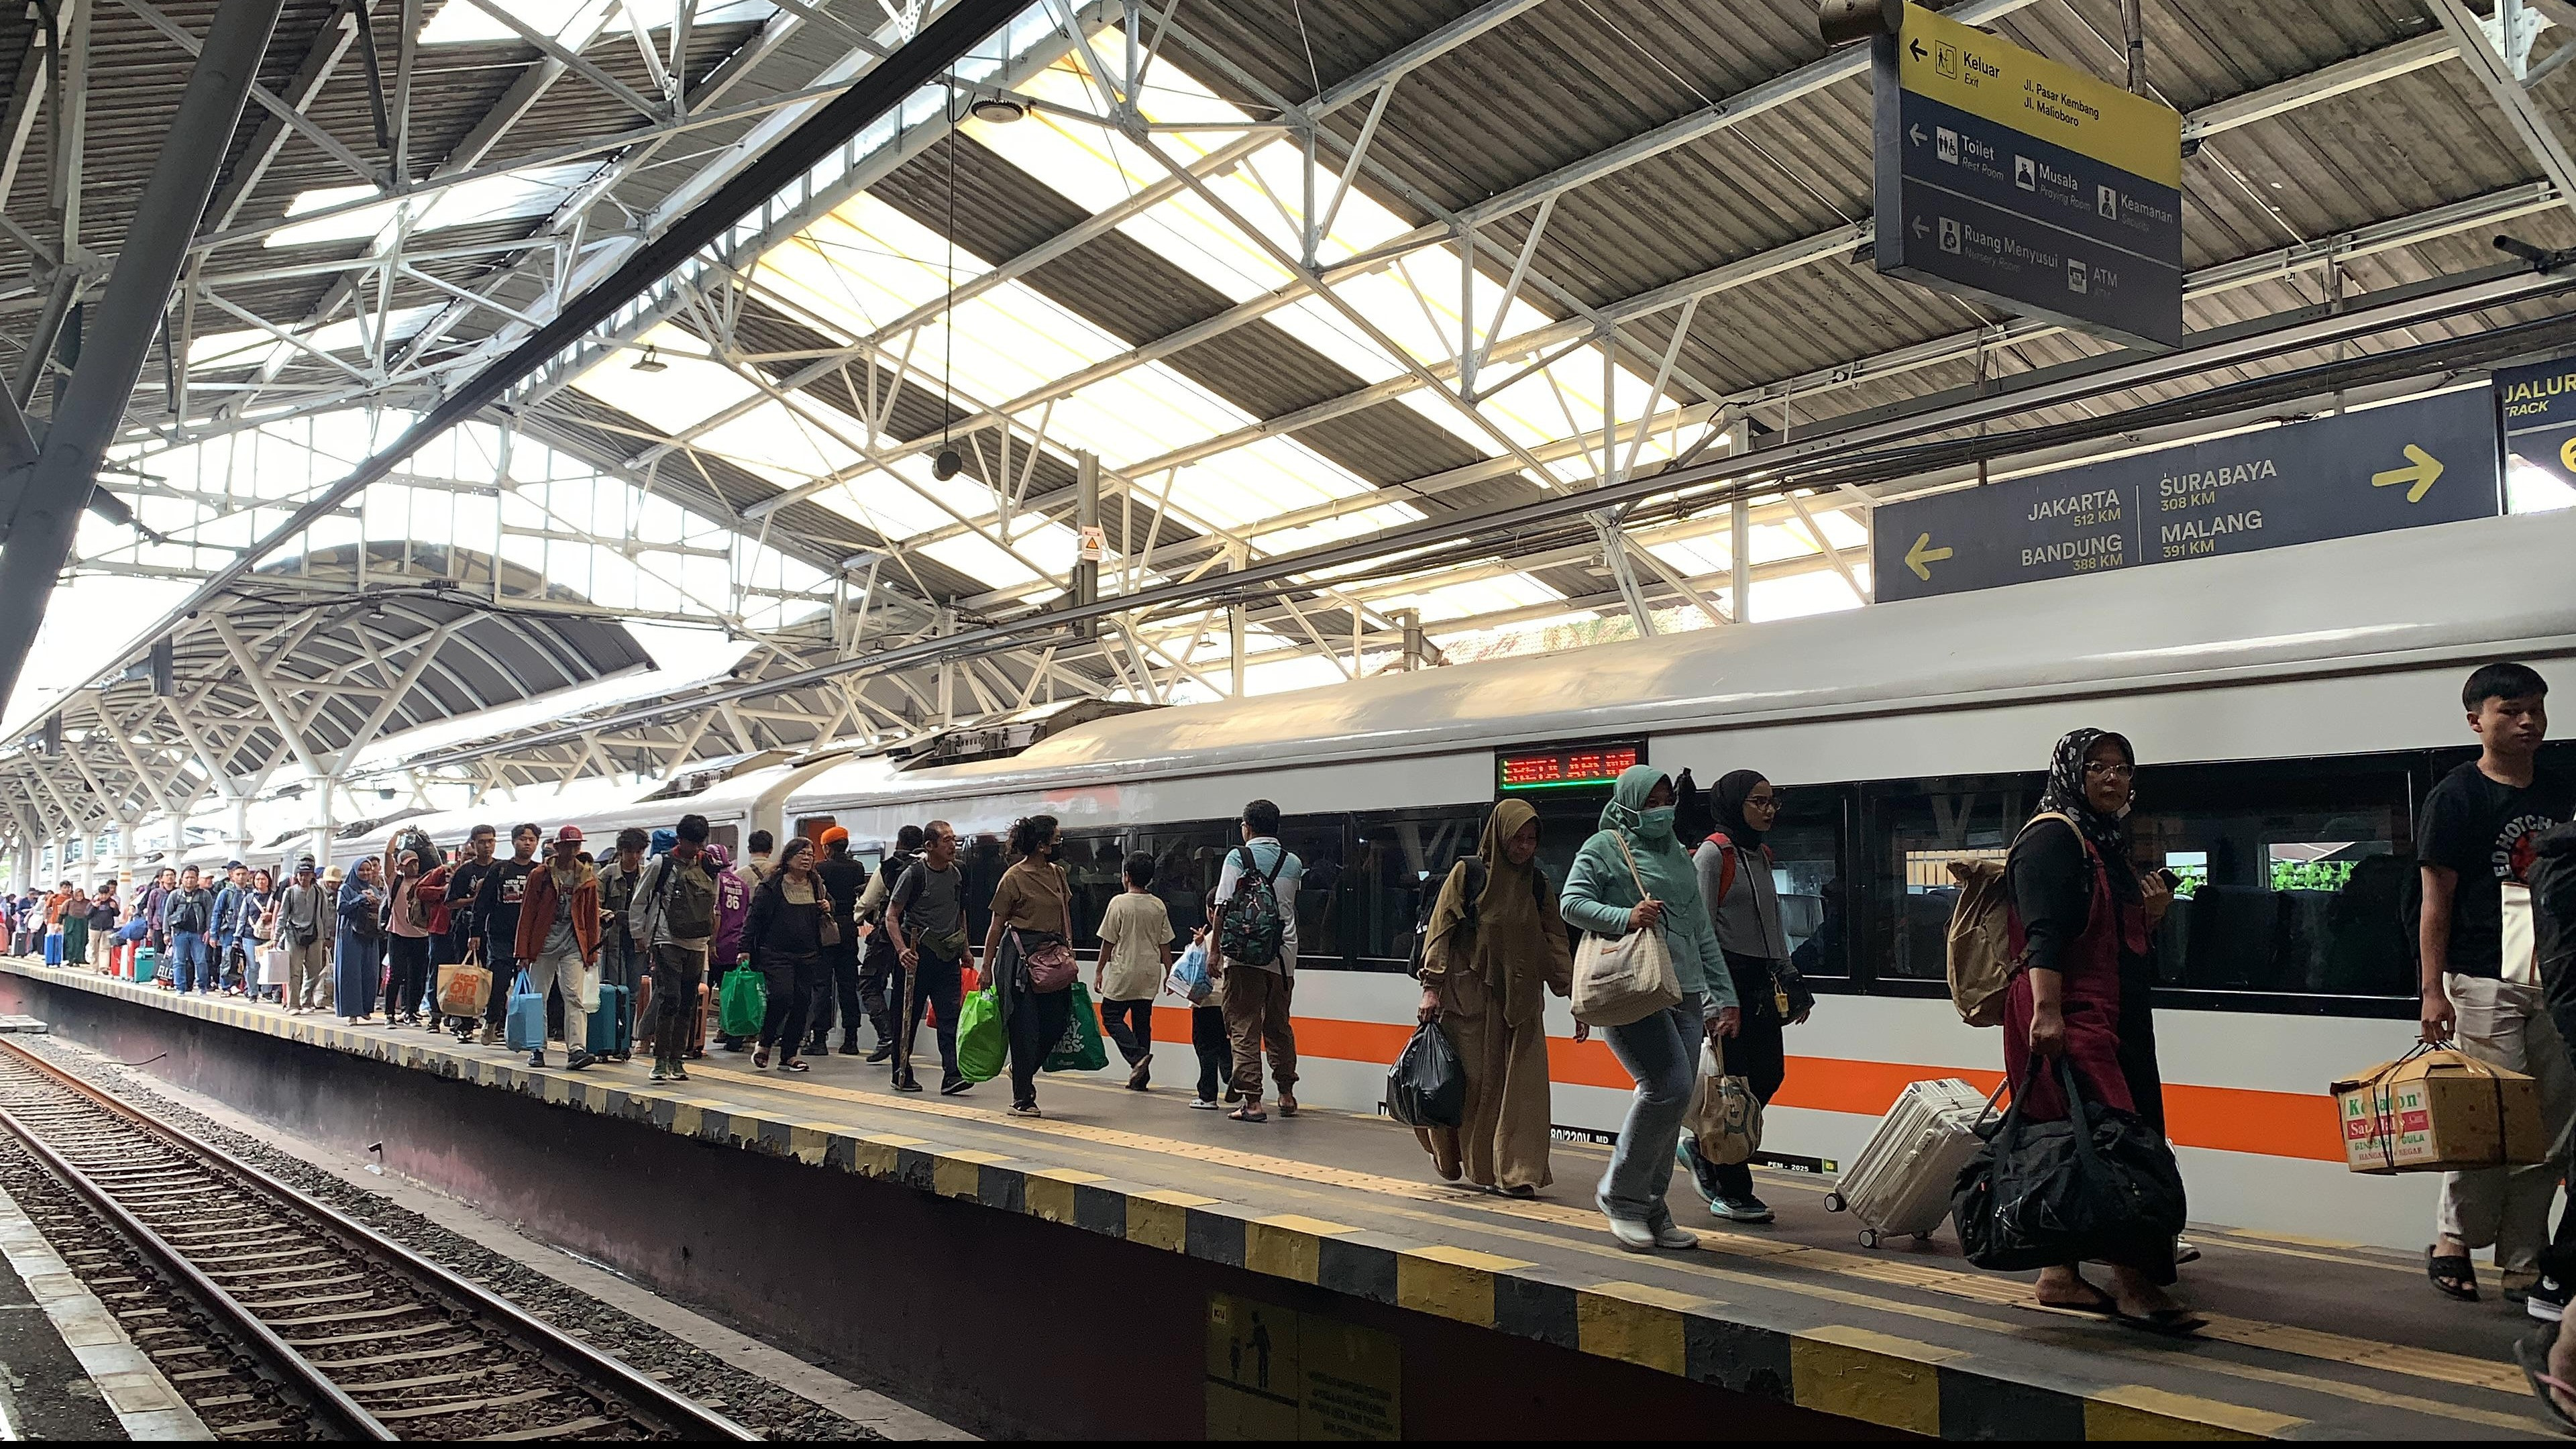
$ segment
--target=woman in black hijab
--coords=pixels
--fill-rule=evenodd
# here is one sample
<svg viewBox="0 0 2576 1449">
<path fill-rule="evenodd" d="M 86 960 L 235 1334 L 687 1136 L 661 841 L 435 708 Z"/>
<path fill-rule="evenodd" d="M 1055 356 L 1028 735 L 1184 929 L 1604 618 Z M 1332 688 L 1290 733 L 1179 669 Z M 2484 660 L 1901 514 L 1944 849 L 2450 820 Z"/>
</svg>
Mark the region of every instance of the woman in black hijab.
<svg viewBox="0 0 2576 1449">
<path fill-rule="evenodd" d="M 2084 1097 L 2138 1116 L 2161 1141 L 2163 1112 L 2149 1004 L 2154 978 L 2149 935 L 2170 893 L 2163 878 L 2142 876 L 2130 857 L 2124 822 L 2133 796 L 2136 754 L 2124 736 L 2095 729 L 2078 729 L 2058 742 L 2039 809 L 2011 846 L 2007 862 L 2013 942 L 2024 963 L 2008 992 L 2003 1042 L 2006 1072 L 2032 1121 L 2063 1120 L 2069 1109 L 2049 1058 L 2068 1058 Z M 2205 1323 L 2163 1291 L 2174 1280 L 2175 1248 L 2170 1240 L 2142 1243 L 2113 1259 L 2108 1293 L 2087 1281 L 2073 1262 L 2041 1271 L 2036 1298 L 2044 1306 L 2094 1313 L 2156 1333 L 2181 1337 Z"/>
<path fill-rule="evenodd" d="M 1804 1022 L 1814 1002 L 1790 959 L 1791 951 L 1781 919 L 1774 876 L 1776 861 L 1764 839 L 1776 820 L 1780 803 L 1776 788 L 1757 770 L 1738 770 L 1724 775 L 1706 797 L 1712 828 L 1693 857 L 1700 888 L 1744 1013 L 1741 1031 L 1723 1044 L 1725 1072 L 1746 1078 L 1755 1097 L 1766 1105 L 1785 1080 L 1784 1026 Z M 1769 1222 L 1774 1214 L 1755 1194 L 1749 1165 L 1710 1163 L 1700 1157 L 1686 1133 L 1680 1148 L 1681 1160 L 1714 1215 L 1740 1223 Z"/>
</svg>

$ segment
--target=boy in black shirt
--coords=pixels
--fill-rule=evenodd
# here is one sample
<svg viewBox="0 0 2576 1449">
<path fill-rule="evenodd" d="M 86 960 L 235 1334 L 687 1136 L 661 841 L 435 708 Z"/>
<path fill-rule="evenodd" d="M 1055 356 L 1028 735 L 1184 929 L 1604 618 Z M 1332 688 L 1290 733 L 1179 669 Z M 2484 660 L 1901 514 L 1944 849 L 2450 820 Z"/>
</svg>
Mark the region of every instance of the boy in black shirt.
<svg viewBox="0 0 2576 1449">
<path fill-rule="evenodd" d="M 2545 680 L 2522 663 L 2494 663 L 2475 670 L 2462 693 L 2469 724 L 2483 746 L 2480 758 L 2449 773 L 2426 797 L 2416 841 L 2423 895 L 2419 926 L 2422 998 L 2421 1035 L 2427 1043 L 2455 1039 L 2462 1053 L 2537 1079 L 2547 1136 L 2556 1145 L 2576 1107 L 2576 1075 L 2542 1001 L 2533 944 L 2527 874 L 2539 835 L 2571 818 L 2567 783 L 2537 769 L 2537 753 L 2546 733 Z M 2437 1289 L 2472 1301 L 2478 1294 L 2469 1252 L 2493 1244 L 2508 1298 L 2520 1298 L 2537 1280 L 2550 1202 L 2566 1163 L 2555 1149 L 2542 1164 L 2445 1173 L 2427 1267 Z"/>
</svg>

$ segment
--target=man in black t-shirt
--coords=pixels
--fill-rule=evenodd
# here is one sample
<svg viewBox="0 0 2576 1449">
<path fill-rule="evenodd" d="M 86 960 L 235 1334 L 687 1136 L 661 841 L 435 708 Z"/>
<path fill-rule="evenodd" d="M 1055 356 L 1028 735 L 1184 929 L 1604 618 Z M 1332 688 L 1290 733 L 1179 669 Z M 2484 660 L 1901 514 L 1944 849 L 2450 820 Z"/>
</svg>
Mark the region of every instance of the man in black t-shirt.
<svg viewBox="0 0 2576 1449">
<path fill-rule="evenodd" d="M 536 866 L 536 849 L 543 833 L 538 825 L 526 822 L 513 828 L 513 857 L 493 864 L 476 895 L 476 922 L 485 944 L 487 963 L 493 973 L 493 987 L 487 1007 L 481 1045 L 503 1045 L 506 1015 L 519 964 L 515 955 L 520 909 L 528 887 L 528 878 Z"/>
<path fill-rule="evenodd" d="M 2469 723 L 2482 745 L 2481 756 L 2444 777 L 2425 798 L 2416 849 L 2423 886 L 2419 933 L 2422 996 L 2421 1035 L 2426 1042 L 2452 1040 L 2472 1058 L 2536 1078 L 2548 1137 L 2556 1145 L 2576 1107 L 2576 1072 L 2545 1009 L 2533 949 L 2527 874 L 2538 837 L 2571 816 L 2568 783 L 2538 769 L 2537 754 L 2546 733 L 2545 680 L 2526 665 L 2495 662 L 2473 672 L 2462 695 Z M 2566 1163 L 2556 1149 L 2542 1164 L 2445 1173 L 2428 1267 L 2436 1286 L 2456 1298 L 2477 1296 L 2469 1252 L 2493 1244 L 2508 1298 L 2521 1298 L 2537 1280 L 2548 1208 Z"/>
</svg>

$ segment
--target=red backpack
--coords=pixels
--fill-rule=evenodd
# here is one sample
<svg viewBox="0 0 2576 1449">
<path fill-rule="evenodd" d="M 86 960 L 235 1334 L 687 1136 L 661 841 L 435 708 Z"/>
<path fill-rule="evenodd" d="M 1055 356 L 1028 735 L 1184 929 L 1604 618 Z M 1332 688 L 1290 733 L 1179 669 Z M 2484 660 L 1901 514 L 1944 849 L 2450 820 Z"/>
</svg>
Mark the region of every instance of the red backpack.
<svg viewBox="0 0 2576 1449">
<path fill-rule="evenodd" d="M 1721 847 L 1720 881 L 1715 897 L 1703 904 L 1713 914 L 1729 893 L 1738 870 L 1738 850 L 1723 831 L 1710 833 L 1704 843 Z M 1760 847 L 1766 866 L 1776 868 L 1776 861 L 1769 846 L 1766 844 Z"/>
</svg>

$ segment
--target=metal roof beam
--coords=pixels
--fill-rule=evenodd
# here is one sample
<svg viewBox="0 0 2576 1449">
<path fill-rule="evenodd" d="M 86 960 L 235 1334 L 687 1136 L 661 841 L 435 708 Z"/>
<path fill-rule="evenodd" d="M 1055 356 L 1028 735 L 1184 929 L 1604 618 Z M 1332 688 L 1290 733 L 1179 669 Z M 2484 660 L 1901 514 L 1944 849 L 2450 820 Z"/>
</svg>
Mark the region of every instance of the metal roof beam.
<svg viewBox="0 0 2576 1449">
<path fill-rule="evenodd" d="M 324 24 L 280 98 L 297 115 L 305 115 L 357 38 L 358 9 L 372 0 L 354 0 L 355 8 L 341 8 Z M 262 179 L 291 132 L 289 123 L 273 114 L 254 132 L 248 147 L 219 188 L 201 225 L 216 232 L 226 227 Z"/>
<path fill-rule="evenodd" d="M 81 357 L 66 387 L 0 553 L 0 702 L 9 698 L 43 618 L 55 581 L 70 557 L 76 526 L 94 490 L 99 465 L 119 426 L 184 257 L 190 224 L 203 211 L 283 0 L 222 0 L 143 192 Z"/>
<path fill-rule="evenodd" d="M 2572 157 L 2548 116 L 2494 48 L 2476 16 L 2457 0 L 2427 0 L 2463 59 L 2502 112 L 2510 128 L 2567 205 L 2576 206 L 2576 157 Z"/>
</svg>

